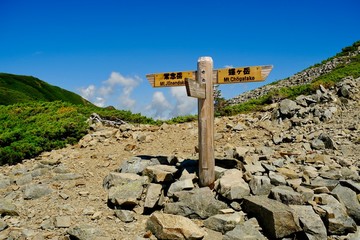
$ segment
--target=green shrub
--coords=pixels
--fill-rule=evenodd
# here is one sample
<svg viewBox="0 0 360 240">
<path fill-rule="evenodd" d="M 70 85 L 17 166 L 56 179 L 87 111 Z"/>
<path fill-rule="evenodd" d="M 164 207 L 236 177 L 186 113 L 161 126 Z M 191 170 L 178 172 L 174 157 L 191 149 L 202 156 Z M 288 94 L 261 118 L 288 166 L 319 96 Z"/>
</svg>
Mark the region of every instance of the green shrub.
<svg viewBox="0 0 360 240">
<path fill-rule="evenodd" d="M 20 162 L 24 159 L 32 158 L 40 154 L 41 152 L 64 147 L 68 144 L 75 144 L 87 133 L 89 127 L 86 121 L 89 117 L 91 113 L 96 112 L 102 117 L 108 119 L 120 119 L 127 122 L 134 123 L 149 123 L 153 124 L 158 123 L 152 119 L 144 117 L 139 114 L 133 114 L 129 111 L 114 110 L 104 109 L 92 106 L 74 105 L 70 103 L 56 101 L 54 102 L 30 102 L 5 106 L 0 106 L 0 165 L 7 164 L 15 164 Z"/>
</svg>

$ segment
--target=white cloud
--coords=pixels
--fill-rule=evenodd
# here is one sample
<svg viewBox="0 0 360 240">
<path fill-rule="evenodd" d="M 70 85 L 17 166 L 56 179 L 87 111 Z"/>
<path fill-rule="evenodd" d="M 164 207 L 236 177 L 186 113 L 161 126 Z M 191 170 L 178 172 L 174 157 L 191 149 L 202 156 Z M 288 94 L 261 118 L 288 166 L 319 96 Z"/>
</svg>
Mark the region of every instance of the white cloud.
<svg viewBox="0 0 360 240">
<path fill-rule="evenodd" d="M 234 68 L 233 65 L 225 65 L 224 68 Z"/>
<path fill-rule="evenodd" d="M 99 87 L 92 84 L 87 87 L 84 87 L 79 90 L 80 95 L 99 107 L 104 107 L 112 105 L 119 109 L 124 109 L 132 111 L 139 111 L 143 114 L 157 119 L 167 119 L 183 115 L 196 114 L 197 108 L 197 99 L 193 98 L 187 96 L 185 87 L 177 87 L 169 88 L 154 92 L 152 98 L 151 103 L 146 106 L 138 106 L 139 104 L 143 104 L 143 101 L 138 101 L 131 96 L 142 80 L 138 76 L 126 77 L 117 72 L 112 72 L 107 80 L 103 81 Z"/>
<path fill-rule="evenodd" d="M 163 92 L 158 91 L 153 94 L 153 95 L 151 103 L 146 108 L 147 111 L 156 119 L 165 119 L 169 118 L 169 113 L 173 108 L 173 106 L 168 102 L 163 93 Z"/>
<path fill-rule="evenodd" d="M 97 88 L 93 85 L 89 85 L 89 86 L 85 88 L 81 88 L 79 89 L 80 93 L 81 96 L 87 100 L 91 101 L 91 100 L 94 96 L 96 89 Z"/>
<path fill-rule="evenodd" d="M 79 89 L 80 95 L 86 99 L 92 102 L 96 105 L 102 107 L 113 103 L 108 102 L 115 97 L 119 101 L 116 106 L 121 109 L 133 110 L 133 108 L 136 104 L 135 100 L 131 98 L 131 94 L 133 91 L 139 84 L 141 80 L 138 76 L 130 77 L 126 77 L 121 74 L 117 72 L 112 72 L 107 80 L 103 81 L 101 86 L 98 88 L 92 84 L 85 88 Z"/>
<path fill-rule="evenodd" d="M 181 116 L 185 115 L 194 114 L 196 109 L 197 109 L 197 100 L 196 98 L 188 97 L 186 92 L 186 88 L 184 87 L 173 87 L 175 88 L 171 88 L 170 92 L 173 97 L 175 98 L 176 102 L 175 106 L 170 114 L 171 117 Z"/>
</svg>

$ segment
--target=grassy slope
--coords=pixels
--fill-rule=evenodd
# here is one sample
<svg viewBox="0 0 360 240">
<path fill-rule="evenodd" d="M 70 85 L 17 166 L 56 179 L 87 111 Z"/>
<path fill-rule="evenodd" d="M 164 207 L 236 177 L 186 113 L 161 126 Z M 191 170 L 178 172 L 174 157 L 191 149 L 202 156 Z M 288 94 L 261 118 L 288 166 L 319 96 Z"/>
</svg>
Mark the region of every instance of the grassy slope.
<svg viewBox="0 0 360 240">
<path fill-rule="evenodd" d="M 247 112 L 256 110 L 260 110 L 263 106 L 272 102 L 272 99 L 286 99 L 284 98 L 294 99 L 300 95 L 306 95 L 314 93 L 318 89 L 321 84 L 327 88 L 332 86 L 346 77 L 349 76 L 356 78 L 360 77 L 360 54 L 349 58 L 351 62 L 347 64 L 342 64 L 338 66 L 330 72 L 326 74 L 320 76 L 312 81 L 311 83 L 297 86 L 279 88 L 275 90 L 271 91 L 263 96 L 257 99 L 252 99 L 246 102 L 239 104 L 228 106 L 225 107 L 218 112 L 218 115 L 234 115 Z M 360 46 L 360 41 L 357 41 L 351 46 L 343 48 L 342 51 L 335 56 L 324 61 L 321 63 L 324 63 L 336 57 L 347 56 L 351 52 L 356 51 Z M 318 66 L 319 64 L 313 65 Z"/>
<path fill-rule="evenodd" d="M 49 84 L 36 78 L 29 76 L 16 75 L 3 73 L 0 73 L 0 105 L 9 105 L 17 103 L 27 102 L 32 101 L 56 101 L 58 100 L 71 103 L 76 104 L 86 105 L 91 104 L 78 95 L 74 93 L 55 86 Z"/>
</svg>

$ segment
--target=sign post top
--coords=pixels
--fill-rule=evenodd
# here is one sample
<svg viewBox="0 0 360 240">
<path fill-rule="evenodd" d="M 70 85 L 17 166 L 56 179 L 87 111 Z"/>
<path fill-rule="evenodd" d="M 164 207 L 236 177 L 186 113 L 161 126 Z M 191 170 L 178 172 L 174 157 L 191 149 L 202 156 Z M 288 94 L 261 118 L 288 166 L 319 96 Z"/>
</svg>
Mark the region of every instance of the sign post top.
<svg viewBox="0 0 360 240">
<path fill-rule="evenodd" d="M 205 57 L 199 57 L 198 62 L 213 62 L 212 58 L 208 56 L 203 56 Z"/>
</svg>

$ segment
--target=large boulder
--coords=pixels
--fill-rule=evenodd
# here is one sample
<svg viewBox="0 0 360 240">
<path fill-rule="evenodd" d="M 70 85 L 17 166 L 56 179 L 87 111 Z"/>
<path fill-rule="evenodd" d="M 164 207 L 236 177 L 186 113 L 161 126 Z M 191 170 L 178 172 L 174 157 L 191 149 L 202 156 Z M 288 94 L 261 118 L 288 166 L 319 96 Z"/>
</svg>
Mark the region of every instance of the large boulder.
<svg viewBox="0 0 360 240">
<path fill-rule="evenodd" d="M 287 205 L 292 204 L 296 204 L 300 205 L 303 204 L 303 196 L 299 193 L 293 190 L 293 188 L 286 186 L 278 186 L 271 189 L 270 197 Z"/>
<path fill-rule="evenodd" d="M 247 239 L 260 240 L 264 240 L 268 239 L 258 230 L 262 229 L 258 226 L 257 220 L 253 218 L 243 223 L 238 224 L 233 230 L 229 231 L 224 235 L 223 240 L 242 240 Z"/>
<path fill-rule="evenodd" d="M 5 199 L 0 199 L 0 216 L 3 216 L 7 215 L 11 216 L 15 216 L 19 215 L 19 213 L 15 204 L 12 203 Z"/>
<path fill-rule="evenodd" d="M 30 185 L 26 185 L 24 192 L 24 199 L 29 200 L 33 199 L 37 199 L 44 196 L 49 194 L 53 191 L 48 185 L 44 184 L 28 184 Z"/>
<path fill-rule="evenodd" d="M 215 188 L 218 193 L 224 197 L 230 200 L 242 199 L 243 197 L 251 195 L 250 194 L 250 190 L 249 186 L 242 177 L 242 172 L 239 170 L 235 169 L 232 169 L 225 171 L 222 177 L 215 182 Z"/>
<path fill-rule="evenodd" d="M 237 212 L 230 214 L 218 214 L 210 217 L 204 221 L 204 226 L 215 231 L 222 232 L 223 234 L 233 229 L 239 224 L 245 221 L 244 218 L 244 214 Z"/>
<path fill-rule="evenodd" d="M 295 212 L 299 217 L 300 222 L 303 227 L 305 234 L 309 240 L 320 240 L 327 239 L 327 233 L 326 228 L 324 224 L 319 215 L 315 213 L 312 207 L 313 206 L 303 205 L 290 205 L 290 206 Z"/>
<path fill-rule="evenodd" d="M 360 204 L 358 200 L 356 192 L 349 188 L 341 185 L 339 184 L 333 189 L 332 193 L 336 195 L 339 200 L 346 208 L 349 215 L 354 219 L 357 224 L 360 224 Z"/>
<path fill-rule="evenodd" d="M 290 207 L 282 203 L 275 200 L 270 199 L 264 196 L 250 196 L 244 198 L 243 207 L 243 211 L 251 217 L 255 217 L 264 231 L 269 237 L 274 238 L 282 238 L 302 230 L 300 226 L 298 217 Z"/>
<path fill-rule="evenodd" d="M 154 212 L 150 217 L 146 223 L 146 229 L 151 231 L 158 239 L 163 239 L 192 240 L 201 239 L 205 236 L 205 232 L 189 219 L 182 216 L 161 213 L 159 212 Z"/>
<path fill-rule="evenodd" d="M 314 196 L 323 205 L 318 206 L 326 212 L 324 219 L 325 225 L 329 234 L 341 235 L 343 234 L 355 232 L 357 228 L 355 221 L 350 217 L 348 215 L 345 206 L 339 202 L 336 198 L 331 195 L 327 194 L 318 194 Z"/>
<path fill-rule="evenodd" d="M 178 200 L 177 202 L 167 203 L 165 205 L 164 212 L 170 214 L 179 215 L 191 218 L 196 218 L 205 219 L 211 216 L 218 214 L 221 209 L 225 209 L 229 207 L 225 203 L 215 199 L 215 196 L 209 188 L 205 187 L 203 188 L 198 188 L 190 191 L 186 191 L 178 192 L 175 195 Z"/>
<path fill-rule="evenodd" d="M 128 182 L 122 185 L 118 185 L 110 188 L 108 194 L 108 204 L 109 206 L 114 208 L 129 209 L 133 209 L 138 203 L 138 202 L 141 198 L 144 188 L 144 184 L 142 179 L 138 180 L 136 180 Z"/>
</svg>

